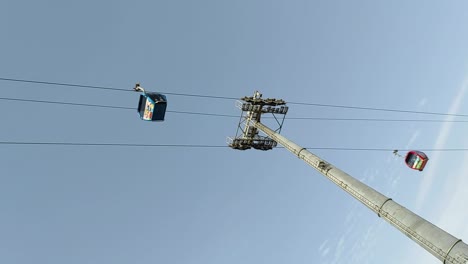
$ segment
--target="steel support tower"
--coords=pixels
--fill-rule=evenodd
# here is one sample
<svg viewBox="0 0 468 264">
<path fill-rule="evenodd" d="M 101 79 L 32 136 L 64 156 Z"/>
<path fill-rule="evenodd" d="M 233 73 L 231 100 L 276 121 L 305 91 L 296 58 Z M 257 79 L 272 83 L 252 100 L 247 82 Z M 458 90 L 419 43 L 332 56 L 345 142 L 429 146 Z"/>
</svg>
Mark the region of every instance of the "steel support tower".
<svg viewBox="0 0 468 264">
<path fill-rule="evenodd" d="M 234 149 L 243 150 L 253 148 L 263 150 L 270 150 L 279 143 L 296 156 L 301 159 L 371 210 L 422 247 L 445 264 L 449 263 L 456 264 L 468 264 L 468 245 L 461 240 L 455 237 L 382 194 L 354 178 L 328 162 L 279 134 L 288 109 L 284 100 L 270 99 L 262 99 L 260 92 L 255 92 L 254 96 L 241 98 L 236 104 L 242 111 L 241 120 L 238 127 L 238 131 L 235 138 L 228 138 L 228 145 Z M 278 122 L 279 128 L 274 131 L 260 122 L 261 116 L 270 112 Z M 282 115 L 282 122 L 278 121 L 277 115 Z M 259 131 L 263 132 L 267 136 L 258 136 Z"/>
</svg>

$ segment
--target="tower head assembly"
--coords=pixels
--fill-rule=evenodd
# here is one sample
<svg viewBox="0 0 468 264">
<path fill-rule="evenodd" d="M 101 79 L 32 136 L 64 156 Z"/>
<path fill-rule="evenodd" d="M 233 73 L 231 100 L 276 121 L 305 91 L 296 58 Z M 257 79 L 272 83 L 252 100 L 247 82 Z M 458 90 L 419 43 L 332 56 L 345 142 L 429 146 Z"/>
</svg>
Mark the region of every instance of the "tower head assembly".
<svg viewBox="0 0 468 264">
<path fill-rule="evenodd" d="M 277 146 L 277 142 L 267 136 L 263 136 L 259 135 L 259 131 L 255 125 L 256 123 L 260 123 L 261 117 L 264 114 L 271 114 L 278 125 L 278 127 L 275 131 L 279 133 L 281 130 L 288 108 L 285 101 L 278 99 L 270 99 L 272 98 L 263 99 L 262 94 L 256 91 L 253 96 L 241 98 L 241 101 L 237 101 L 236 105 L 242 112 L 235 138 L 228 138 L 228 144 L 232 149 L 245 150 L 253 148 L 260 150 L 271 150 L 272 148 Z"/>
</svg>

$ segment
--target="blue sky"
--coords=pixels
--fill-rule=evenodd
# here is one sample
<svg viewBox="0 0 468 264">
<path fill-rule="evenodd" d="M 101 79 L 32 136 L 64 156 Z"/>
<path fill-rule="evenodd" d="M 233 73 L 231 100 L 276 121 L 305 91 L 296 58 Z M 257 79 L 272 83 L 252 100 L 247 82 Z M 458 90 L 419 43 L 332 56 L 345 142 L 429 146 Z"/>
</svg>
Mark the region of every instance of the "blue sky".
<svg viewBox="0 0 468 264">
<path fill-rule="evenodd" d="M 241 97 L 261 91 L 265 97 L 276 97 L 288 101 L 467 114 L 468 64 L 468 4 L 464 1 L 216 1 L 212 0 L 192 1 L 18 1 L 2 0 L 0 4 L 0 29 L 2 33 L 0 77 L 130 88 L 137 82 L 150 91 Z M 177 264 L 284 263 L 440 263 L 438 260 L 284 149 L 242 152 L 229 149 L 86 147 L 1 145 L 0 153 L 0 263 L 31 263 L 173 263 Z M 0 141 L 179 144 L 224 145 L 227 137 L 235 135 L 238 118 L 212 117 L 167 113 L 164 123 L 142 122 L 135 111 L 0 101 Z M 427 152 L 431 159 L 424 172 L 411 171 L 390 152 L 361 152 L 318 150 L 316 154 L 459 238 L 468 239 L 466 204 L 468 154 L 464 152 Z M 300 145 L 308 147 L 380 148 L 468 148 L 465 123 L 345 122 L 286 120 L 282 133 Z M 0 81 L 0 97 L 58 101 L 136 107 L 139 94 Z M 456 120 L 449 116 L 427 116 L 290 105 L 288 117 L 395 118 Z M 233 101 L 173 96 L 168 96 L 168 110 L 239 115 Z"/>
</svg>

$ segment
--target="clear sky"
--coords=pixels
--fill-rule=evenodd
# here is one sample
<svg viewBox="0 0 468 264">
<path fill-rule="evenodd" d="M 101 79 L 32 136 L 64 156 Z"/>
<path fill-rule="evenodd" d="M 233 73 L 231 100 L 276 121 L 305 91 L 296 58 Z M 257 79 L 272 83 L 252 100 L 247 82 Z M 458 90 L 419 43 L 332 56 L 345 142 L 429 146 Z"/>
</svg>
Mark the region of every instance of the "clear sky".
<svg viewBox="0 0 468 264">
<path fill-rule="evenodd" d="M 131 89 L 137 81 L 150 91 L 236 97 L 250 96 L 257 89 L 266 97 L 282 98 L 286 101 L 467 114 L 468 64 L 468 3 L 464 1 L 347 1 L 343 0 L 311 1 L 302 0 L 274 1 L 175 0 L 169 1 L 61 1 L 1 0 L 0 5 L 0 77 L 81 84 Z M 0 262 L 20 264 L 88 264 L 165 263 L 178 264 L 389 263 L 441 263 L 438 260 L 284 149 L 268 151 L 238 151 L 227 148 L 157 148 L 0 145 Z M 225 145 L 226 137 L 235 135 L 238 118 L 201 116 L 168 112 L 163 123 L 143 122 L 135 111 L 19 102 L 0 100 L 0 141 Z M 467 220 L 468 152 L 427 152 L 431 159 L 423 172 L 411 170 L 389 152 L 316 150 L 316 154 L 459 238 L 468 241 Z M 282 134 L 304 147 L 382 148 L 401 149 L 468 148 L 467 125 L 463 123 L 320 121 L 290 119 L 285 122 Z M 137 107 L 138 93 L 98 90 L 0 81 L 0 97 Z M 291 105 L 288 117 L 375 118 L 461 120 L 452 116 L 435 116 Z M 208 99 L 168 95 L 168 110 L 240 115 L 234 100 Z"/>
</svg>

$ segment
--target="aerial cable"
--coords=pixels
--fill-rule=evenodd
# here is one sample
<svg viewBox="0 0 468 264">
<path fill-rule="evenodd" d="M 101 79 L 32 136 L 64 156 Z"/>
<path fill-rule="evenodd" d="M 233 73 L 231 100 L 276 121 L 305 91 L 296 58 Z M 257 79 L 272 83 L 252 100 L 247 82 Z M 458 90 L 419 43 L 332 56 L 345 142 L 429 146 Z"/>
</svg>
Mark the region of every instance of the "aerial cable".
<svg viewBox="0 0 468 264">
<path fill-rule="evenodd" d="M 314 103 L 296 102 L 288 102 L 288 104 L 303 105 L 322 107 L 338 108 L 351 109 L 359 110 L 378 111 L 392 112 L 403 113 L 420 114 L 431 115 L 452 116 L 464 117 L 468 117 L 468 115 L 464 114 L 455 114 L 449 113 L 431 112 L 422 111 L 406 110 L 392 109 L 382 108 L 366 107 L 350 106 L 343 105 L 321 104 Z"/>
<path fill-rule="evenodd" d="M 92 146 L 109 147 L 157 147 L 192 148 L 227 148 L 230 146 L 224 145 L 193 144 L 165 144 L 131 143 L 94 143 L 72 142 L 55 142 L 13 141 L 0 141 L 0 145 L 27 145 L 46 146 L 44 145 L 53 146 L 85 146 L 94 147 Z M 394 149 L 388 148 L 354 148 L 332 147 L 306 147 L 306 149 L 313 150 L 322 150 L 345 151 L 379 151 L 383 152 L 394 151 Z M 447 149 L 440 148 L 438 149 L 418 149 L 422 151 L 433 152 L 461 152 L 468 151 L 468 149 L 461 148 Z M 409 151 L 412 149 L 398 149 L 401 151 Z M 283 148 L 282 146 L 277 148 Z"/>
<path fill-rule="evenodd" d="M 115 106 L 106 105 L 90 104 L 80 103 L 66 102 L 56 101 L 40 100 L 28 99 L 12 98 L 0 97 L 0 100 L 13 101 L 29 102 L 36 103 L 55 104 L 64 105 L 80 106 L 91 107 L 105 108 L 116 109 L 135 110 L 135 107 Z M 233 117 L 237 118 L 240 116 L 236 115 L 219 114 L 207 113 L 194 112 L 184 111 L 173 111 L 169 110 L 165 112 L 169 112 L 179 114 L 202 115 L 210 116 L 229 117 Z"/>
<path fill-rule="evenodd" d="M 127 143 L 89 143 L 67 142 L 31 142 L 9 141 L 0 141 L 0 145 L 35 145 L 70 146 L 104 146 L 127 147 L 172 147 L 195 148 L 220 148 L 229 147 L 226 145 L 208 145 L 186 144 L 149 144 Z"/>
<path fill-rule="evenodd" d="M 369 118 L 339 118 L 319 117 L 287 117 L 284 119 L 289 120 L 304 120 L 325 121 L 359 121 L 380 122 L 434 122 L 434 123 L 438 122 L 457 123 L 468 123 L 468 120 L 446 120 L 424 119 L 391 119 Z"/>
<path fill-rule="evenodd" d="M 136 108 L 119 106 L 100 105 L 94 104 L 76 103 L 70 102 L 52 101 L 44 100 L 26 99 L 16 98 L 0 97 L 0 100 L 13 101 L 27 102 L 40 103 L 49 104 L 70 105 L 75 106 L 96 107 L 103 108 L 124 109 L 130 109 L 134 110 Z"/>
<path fill-rule="evenodd" d="M 20 82 L 25 83 L 42 84 L 46 85 L 63 86 L 83 88 L 96 89 L 116 91 L 134 92 L 134 89 L 126 89 L 113 87 L 97 86 L 79 84 L 75 84 L 55 82 L 51 82 L 31 80 L 18 79 L 6 78 L 0 77 L 0 81 Z M 217 96 L 205 95 L 195 94 L 177 93 L 160 91 L 160 92 L 168 95 L 181 96 L 193 97 L 206 98 L 218 99 L 237 100 L 238 98 L 233 97 Z"/>
<path fill-rule="evenodd" d="M 443 113 L 437 112 L 414 111 L 412 110 L 390 109 L 386 108 L 364 107 L 358 106 L 341 105 L 327 104 L 323 104 L 303 102 L 297 102 L 291 101 L 287 104 L 304 105 L 308 106 L 325 107 L 333 108 L 352 109 L 356 110 L 379 111 L 417 114 L 432 115 L 449 116 L 468 117 L 468 115 L 464 114 Z M 95 89 L 109 90 L 116 91 L 124 91 L 133 92 L 133 89 L 125 89 L 112 87 L 98 86 L 54 82 L 39 81 L 35 80 L 17 79 L 0 77 L 1 81 L 17 82 L 28 83 L 60 86 L 64 86 L 84 88 Z M 240 99 L 235 97 L 217 96 L 196 94 L 178 93 L 159 91 L 161 93 L 169 95 L 180 96 L 194 97 L 203 98 L 220 99 L 235 100 Z"/>
<path fill-rule="evenodd" d="M 76 87 L 80 88 L 99 89 L 103 90 L 124 91 L 134 91 L 131 89 L 126 89 L 110 87 L 99 86 L 95 86 L 78 84 L 63 83 L 55 82 L 40 81 L 34 80 L 16 79 L 8 78 L 4 78 L 0 77 L 0 80 L 5 81 L 26 83 L 41 84 L 49 85 L 60 86 Z"/>
<path fill-rule="evenodd" d="M 424 122 L 439 123 L 443 122 L 452 123 L 468 123 L 468 120 L 442 120 L 420 119 L 390 119 L 368 118 L 343 118 L 321 117 L 286 117 L 286 120 L 303 120 L 326 121 L 355 121 L 378 122 Z M 64 105 L 79 106 L 89 107 L 106 108 L 115 109 L 136 110 L 132 107 L 104 105 L 93 104 L 79 103 L 56 101 L 42 100 L 1 97 L 0 96 L 0 100 L 12 101 L 29 102 L 35 103 L 54 104 Z M 207 116 L 227 117 L 232 118 L 239 118 L 239 115 L 218 114 L 212 113 L 206 113 L 186 111 L 176 111 L 168 110 L 167 112 L 178 114 L 200 115 Z"/>
</svg>

